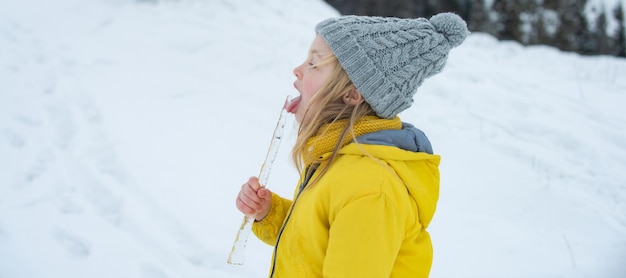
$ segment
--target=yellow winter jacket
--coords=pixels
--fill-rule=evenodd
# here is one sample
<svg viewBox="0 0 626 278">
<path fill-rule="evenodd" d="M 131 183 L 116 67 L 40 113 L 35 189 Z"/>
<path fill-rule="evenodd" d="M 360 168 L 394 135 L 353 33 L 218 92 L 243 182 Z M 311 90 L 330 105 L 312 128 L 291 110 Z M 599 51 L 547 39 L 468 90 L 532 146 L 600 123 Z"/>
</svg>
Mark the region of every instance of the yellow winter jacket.
<svg viewBox="0 0 626 278">
<path fill-rule="evenodd" d="M 307 181 L 316 179 L 317 172 L 308 171 L 302 175 L 292 201 L 273 194 L 271 211 L 262 221 L 253 223 L 253 231 L 258 238 L 275 247 L 270 273 L 270 277 L 428 277 L 432 262 L 432 247 L 430 237 L 426 229 L 434 214 L 439 192 L 439 156 L 415 151 L 422 149 L 424 144 L 430 151 L 430 144 L 420 131 L 410 126 L 414 135 L 416 130 L 424 137 L 421 141 L 410 136 L 408 145 L 415 145 L 411 151 L 394 146 L 393 141 L 403 141 L 400 145 L 406 145 L 407 132 L 403 133 L 402 124 L 398 118 L 387 120 L 370 117 L 357 123 L 356 131 L 358 143 L 349 143 L 340 149 L 337 157 L 325 174 L 313 185 L 307 186 Z M 317 169 L 323 169 L 331 152 L 321 153 L 321 163 Z M 359 129 L 358 126 L 365 126 L 377 121 L 373 129 Z M 323 144 L 319 139 L 313 141 L 313 149 Z M 326 139 L 332 141 L 332 132 L 326 132 Z M 324 147 L 317 151 L 326 151 L 328 147 Z M 311 165 L 306 169 L 310 170 L 316 166 Z"/>
</svg>

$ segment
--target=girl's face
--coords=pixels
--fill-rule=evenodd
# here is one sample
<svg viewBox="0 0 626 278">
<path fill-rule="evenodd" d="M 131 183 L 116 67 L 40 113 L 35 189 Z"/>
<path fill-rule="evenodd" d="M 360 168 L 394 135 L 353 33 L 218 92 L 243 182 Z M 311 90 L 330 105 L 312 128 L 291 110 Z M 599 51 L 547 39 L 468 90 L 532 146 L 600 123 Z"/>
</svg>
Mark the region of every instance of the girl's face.
<svg viewBox="0 0 626 278">
<path fill-rule="evenodd" d="M 333 68 L 332 63 L 324 65 L 317 65 L 333 53 L 323 38 L 318 34 L 313 41 L 309 50 L 308 56 L 304 63 L 295 68 L 293 71 L 296 77 L 296 81 L 294 82 L 294 86 L 298 91 L 300 95 L 293 100 L 287 109 L 288 113 L 293 113 L 298 123 L 302 123 L 307 107 L 311 110 L 316 109 L 313 107 L 308 107 L 310 100 L 319 90 L 332 73 Z"/>
</svg>

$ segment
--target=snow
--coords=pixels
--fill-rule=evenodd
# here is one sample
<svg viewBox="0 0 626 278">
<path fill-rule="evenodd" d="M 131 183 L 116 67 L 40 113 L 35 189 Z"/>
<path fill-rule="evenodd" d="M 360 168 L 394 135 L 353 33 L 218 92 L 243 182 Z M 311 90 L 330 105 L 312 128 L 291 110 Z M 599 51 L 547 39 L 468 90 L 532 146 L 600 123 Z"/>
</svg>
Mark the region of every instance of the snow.
<svg viewBox="0 0 626 278">
<path fill-rule="evenodd" d="M 272 249 L 252 236 L 248 243 L 245 266 L 231 266 L 225 263 L 243 216 L 233 206 L 236 193 L 249 176 L 257 175 L 286 95 L 294 95 L 292 68 L 301 62 L 313 37 L 314 24 L 337 13 L 320 0 L 135 2 L 128 0 L 0 1 L 0 278 L 53 277 L 266 277 Z M 500 42 L 487 35 L 475 33 L 451 53 L 445 72 L 426 81 L 416 96 L 414 106 L 401 114 L 402 119 L 418 126 L 428 134 L 437 153 L 442 154 L 440 203 L 430 229 L 435 249 L 432 277 L 624 277 L 626 270 L 626 116 L 623 111 L 626 95 L 626 60 L 605 56 L 585 57 L 543 46 L 525 47 L 513 42 Z M 296 134 L 292 117 L 267 187 L 290 197 L 298 175 L 289 161 L 289 148 Z"/>
</svg>

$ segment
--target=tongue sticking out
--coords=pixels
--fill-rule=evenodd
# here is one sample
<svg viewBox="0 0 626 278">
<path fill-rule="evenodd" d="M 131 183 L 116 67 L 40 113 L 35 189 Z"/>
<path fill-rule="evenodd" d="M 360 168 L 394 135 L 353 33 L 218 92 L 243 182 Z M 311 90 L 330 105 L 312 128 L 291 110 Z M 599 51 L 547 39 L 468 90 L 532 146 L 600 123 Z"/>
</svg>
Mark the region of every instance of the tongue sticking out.
<svg viewBox="0 0 626 278">
<path fill-rule="evenodd" d="M 295 113 L 297 107 L 301 100 L 301 98 L 302 97 L 298 96 L 286 102 L 284 107 L 288 113 Z"/>
</svg>

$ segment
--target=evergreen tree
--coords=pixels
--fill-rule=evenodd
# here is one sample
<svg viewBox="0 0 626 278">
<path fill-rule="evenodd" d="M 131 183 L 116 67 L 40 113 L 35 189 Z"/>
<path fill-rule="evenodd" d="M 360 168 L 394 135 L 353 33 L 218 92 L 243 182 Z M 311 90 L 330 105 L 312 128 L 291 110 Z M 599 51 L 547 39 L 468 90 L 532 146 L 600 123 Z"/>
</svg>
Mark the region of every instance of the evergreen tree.
<svg viewBox="0 0 626 278">
<path fill-rule="evenodd" d="M 587 22 L 582 11 L 583 11 L 586 0 L 564 0 L 562 1 L 546 1 L 548 7 L 555 10 L 559 16 L 559 20 L 560 22 L 559 27 L 553 37 L 553 45 L 560 49 L 568 51 L 580 51 L 580 36 L 588 36 L 588 31 Z"/>
<path fill-rule="evenodd" d="M 466 20 L 471 32 L 485 32 L 493 35 L 499 39 L 508 40 L 514 40 L 526 45 L 531 44 L 542 44 L 554 46 L 562 50 L 578 52 L 584 54 L 606 54 L 626 57 L 626 52 L 624 12 L 621 2 L 612 12 L 602 11 L 595 11 L 600 14 L 596 22 L 589 22 L 584 10 L 588 0 L 495 0 L 491 1 L 483 0 L 472 1 L 468 0 L 426 0 L 422 1 L 408 0 L 387 1 L 383 0 L 325 0 L 343 14 L 407 17 L 428 17 L 441 12 L 455 12 Z M 607 33 L 607 16 L 617 19 L 619 23 L 617 33 Z"/>
<path fill-rule="evenodd" d="M 625 40 L 626 32 L 626 23 L 624 20 L 624 8 L 621 2 L 617 6 L 614 11 L 615 17 L 619 24 L 617 29 L 615 41 L 616 41 L 616 47 L 614 55 L 624 57 L 626 57 L 626 38 Z"/>
</svg>

